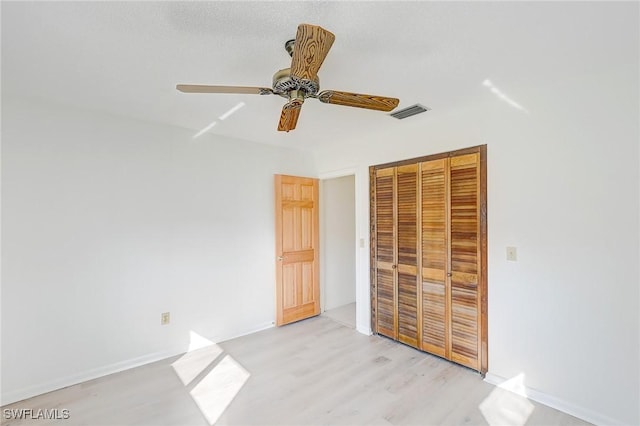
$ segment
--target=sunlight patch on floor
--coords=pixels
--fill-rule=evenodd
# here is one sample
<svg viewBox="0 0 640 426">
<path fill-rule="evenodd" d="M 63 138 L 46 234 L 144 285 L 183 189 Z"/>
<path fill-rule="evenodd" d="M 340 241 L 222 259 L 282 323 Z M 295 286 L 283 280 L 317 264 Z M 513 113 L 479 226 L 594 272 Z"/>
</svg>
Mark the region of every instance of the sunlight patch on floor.
<svg viewBox="0 0 640 426">
<path fill-rule="evenodd" d="M 225 352 L 220 346 L 192 331 L 191 330 L 189 350 L 172 364 L 174 371 L 185 387 L 191 387 L 190 394 L 209 423 L 213 425 L 219 418 L 240 391 L 250 376 L 249 372 L 245 369 L 228 354 L 220 359 Z M 207 369 L 211 370 L 198 380 L 197 380 Z"/>
<path fill-rule="evenodd" d="M 172 363 L 172 367 L 184 385 L 186 386 L 190 383 L 210 365 L 221 355 L 223 351 L 218 345 L 212 344 L 212 345 L 199 349 L 194 350 L 186 353 L 177 360 Z"/>
<path fill-rule="evenodd" d="M 196 385 L 190 393 L 204 415 L 211 425 L 215 423 L 233 400 L 250 376 L 249 372 L 247 371 L 229 355 L 225 355 L 223 359 Z"/>
<path fill-rule="evenodd" d="M 479 404 L 479 408 L 487 422 L 492 426 L 505 425 L 518 426 L 525 425 L 536 407 L 527 399 L 526 388 L 524 383 L 525 377 L 524 372 L 520 374 L 506 381 L 497 387 Z"/>
</svg>

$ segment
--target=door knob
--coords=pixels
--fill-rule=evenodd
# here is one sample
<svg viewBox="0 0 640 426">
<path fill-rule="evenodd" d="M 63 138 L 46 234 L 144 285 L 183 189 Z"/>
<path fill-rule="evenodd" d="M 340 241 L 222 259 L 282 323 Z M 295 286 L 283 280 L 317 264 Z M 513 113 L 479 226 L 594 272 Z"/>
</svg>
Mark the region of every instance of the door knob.
<svg viewBox="0 0 640 426">
<path fill-rule="evenodd" d="M 277 259 L 278 261 L 282 261 L 283 260 L 283 256 L 278 256 Z"/>
<path fill-rule="evenodd" d="M 452 273 L 450 271 L 448 274 L 447 272 L 447 277 L 452 277 Z"/>
</svg>

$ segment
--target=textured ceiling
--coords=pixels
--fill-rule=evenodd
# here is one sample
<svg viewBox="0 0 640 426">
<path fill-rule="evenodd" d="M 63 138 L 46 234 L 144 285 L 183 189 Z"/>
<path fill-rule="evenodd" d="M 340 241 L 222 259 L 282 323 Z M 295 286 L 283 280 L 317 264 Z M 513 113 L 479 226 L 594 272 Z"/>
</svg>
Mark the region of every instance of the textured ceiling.
<svg viewBox="0 0 640 426">
<path fill-rule="evenodd" d="M 294 37 L 297 25 L 303 22 L 322 26 L 336 34 L 336 40 L 320 71 L 321 88 L 400 97 L 400 108 L 419 102 L 434 110 L 407 120 L 424 120 L 481 99 L 499 102 L 482 84 L 486 78 L 516 98 L 519 87 L 544 84 L 558 77 L 609 67 L 631 60 L 623 56 L 616 28 L 621 19 L 638 20 L 621 12 L 622 5 L 598 3 L 436 2 L 391 2 L 2 2 L 2 93 L 24 96 L 191 129 L 194 134 L 216 119 L 217 123 L 209 132 L 253 141 L 311 149 L 324 141 L 342 139 L 405 124 L 384 113 L 324 104 L 309 99 L 305 104 L 296 130 L 288 134 L 275 131 L 284 99 L 276 96 L 185 94 L 175 91 L 176 83 L 197 84 L 270 86 L 273 72 L 289 66 L 290 59 L 283 47 L 285 41 Z M 223 122 L 217 118 L 241 101 L 246 105 Z"/>
</svg>

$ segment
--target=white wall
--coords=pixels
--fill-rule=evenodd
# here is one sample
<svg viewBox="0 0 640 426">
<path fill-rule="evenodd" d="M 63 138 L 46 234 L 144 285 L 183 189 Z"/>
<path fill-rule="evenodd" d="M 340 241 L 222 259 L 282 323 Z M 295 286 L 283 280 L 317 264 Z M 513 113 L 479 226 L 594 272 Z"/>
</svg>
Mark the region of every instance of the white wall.
<svg viewBox="0 0 640 426">
<path fill-rule="evenodd" d="M 511 22 L 511 30 L 531 33 L 529 43 L 516 50 L 492 37 L 494 44 L 477 46 L 477 58 L 489 51 L 512 57 L 521 67 L 480 68 L 477 82 L 459 78 L 469 96 L 449 100 L 449 108 L 416 99 L 434 108 L 432 112 L 396 123 L 394 131 L 350 140 L 327 141 L 314 155 L 319 175 L 343 169 L 355 169 L 357 235 L 366 241 L 357 258 L 358 330 L 369 330 L 368 166 L 485 143 L 488 147 L 489 233 L 489 372 L 496 377 L 509 378 L 525 372 L 525 384 L 551 398 L 556 404 L 585 418 L 602 423 L 639 424 L 640 258 L 640 207 L 637 3 L 618 4 L 602 23 L 599 9 L 581 16 L 583 8 L 606 8 L 606 4 L 580 3 L 568 14 L 550 13 L 538 28 Z M 215 340 L 269 325 L 273 317 L 273 172 L 313 175 L 313 164 L 301 153 L 207 136 L 192 142 L 190 132 L 58 107 L 3 99 L 2 334 L 2 403 L 97 374 L 185 350 L 190 330 Z M 487 77 L 528 110 L 529 115 L 512 108 L 480 84 Z M 591 34 L 575 33 L 571 21 L 587 18 Z M 505 261 L 505 246 L 518 246 L 518 263 Z M 169 309 L 173 324 L 161 328 L 158 314 Z M 419 94 L 440 83 L 415 79 Z M 452 64 L 473 64 L 461 57 Z"/>
<path fill-rule="evenodd" d="M 463 108 L 439 110 L 436 104 L 431 112 L 398 122 L 394 131 L 328 145 L 315 152 L 319 174 L 347 168 L 357 169 L 358 235 L 368 243 L 360 250 L 358 274 L 358 328 L 369 327 L 369 258 L 368 167 L 372 165 L 436 153 L 487 143 L 488 147 L 488 266 L 489 373 L 496 381 L 525 373 L 525 383 L 547 402 L 588 420 L 608 424 L 639 424 L 640 378 L 639 258 L 639 183 L 638 30 L 620 27 L 620 36 L 635 36 L 635 49 L 627 50 L 628 62 L 597 74 L 587 69 L 571 74 L 556 73 L 533 81 L 515 78 L 502 82 L 502 89 L 529 110 L 528 114 L 509 106 L 484 87 L 480 77 Z M 506 262 L 505 247 L 517 246 L 518 262 Z M 595 48 L 591 53 L 597 62 L 601 51 Z"/>
<path fill-rule="evenodd" d="M 316 175 L 310 157 L 301 152 L 208 135 L 192 140 L 193 132 L 62 107 L 3 97 L 2 126 L 2 404 L 96 376 L 187 350 L 191 331 L 215 341 L 270 326 L 274 318 L 274 228 L 273 173 Z M 171 325 L 160 326 L 160 313 L 171 311 Z"/>
<path fill-rule="evenodd" d="M 356 239 L 355 216 L 355 179 L 353 175 L 321 180 L 321 236 L 322 256 L 321 261 L 323 289 L 324 311 L 352 303 L 356 301 L 355 282 L 355 255 Z"/>
</svg>

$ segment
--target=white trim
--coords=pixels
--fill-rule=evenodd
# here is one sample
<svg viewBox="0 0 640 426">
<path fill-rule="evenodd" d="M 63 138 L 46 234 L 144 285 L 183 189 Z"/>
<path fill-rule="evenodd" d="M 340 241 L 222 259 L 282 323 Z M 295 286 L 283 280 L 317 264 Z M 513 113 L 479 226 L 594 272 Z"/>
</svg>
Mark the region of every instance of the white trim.
<svg viewBox="0 0 640 426">
<path fill-rule="evenodd" d="M 229 336 L 217 339 L 216 343 L 220 343 L 229 340 L 241 337 L 275 327 L 275 319 L 270 321 L 256 326 L 245 331 L 239 332 Z"/>
<path fill-rule="evenodd" d="M 355 330 L 362 334 L 369 336 L 373 335 L 370 327 L 363 328 L 358 325 Z"/>
<path fill-rule="evenodd" d="M 3 392 L 0 397 L 0 406 L 3 406 L 67 387 L 112 374 L 137 367 L 185 353 L 188 351 L 188 345 L 180 345 L 161 351 L 122 361 L 60 378 L 44 383 L 37 384 L 13 391 Z M 273 322 L 268 322 L 246 331 L 224 338 L 218 339 L 217 343 L 243 336 L 274 327 Z"/>
<path fill-rule="evenodd" d="M 526 396 L 529 399 L 540 403 L 568 414 L 596 425 L 624 425 L 625 423 L 619 420 L 610 417 L 601 413 L 596 412 L 592 410 L 572 403 L 548 394 L 544 392 L 534 389 L 525 386 Z M 508 380 L 500 376 L 487 372 L 484 381 L 495 386 L 499 386 Z"/>
<path fill-rule="evenodd" d="M 369 167 L 365 165 L 357 170 L 355 176 L 356 185 L 355 192 L 356 203 L 355 207 L 356 213 L 356 227 L 358 235 L 358 246 L 356 254 L 356 329 L 361 333 L 367 335 L 371 335 L 371 314 L 370 283 L 369 263 L 370 251 L 369 210 Z M 359 247 L 359 239 L 364 241 L 363 247 Z"/>
<path fill-rule="evenodd" d="M 161 351 L 100 367 L 57 379 L 48 382 L 30 386 L 15 391 L 3 392 L 1 398 L 1 402 L 2 406 L 77 384 L 122 371 L 140 366 L 174 356 L 179 354 L 185 352 L 184 348 L 174 348 L 169 350 Z"/>
<path fill-rule="evenodd" d="M 361 333 L 367 335 L 371 335 L 370 320 L 370 309 L 368 261 L 369 234 L 368 227 L 368 215 L 366 215 L 367 221 L 363 221 L 363 212 L 368 211 L 368 167 L 364 166 L 364 174 L 361 168 L 354 167 L 341 169 L 319 174 L 317 179 L 324 180 L 354 175 L 355 193 L 355 220 L 356 236 L 355 247 L 356 303 L 356 330 Z M 366 202 L 364 206 L 362 198 L 364 189 L 360 186 L 364 184 L 365 188 Z M 364 240 L 364 247 L 360 247 L 359 240 Z M 321 277 L 321 286 L 323 285 L 323 281 Z"/>
<path fill-rule="evenodd" d="M 342 169 L 324 173 L 321 173 L 318 177 L 318 179 L 322 180 L 342 177 L 346 176 L 355 175 L 357 174 L 357 168 L 344 168 L 346 169 Z"/>
</svg>

